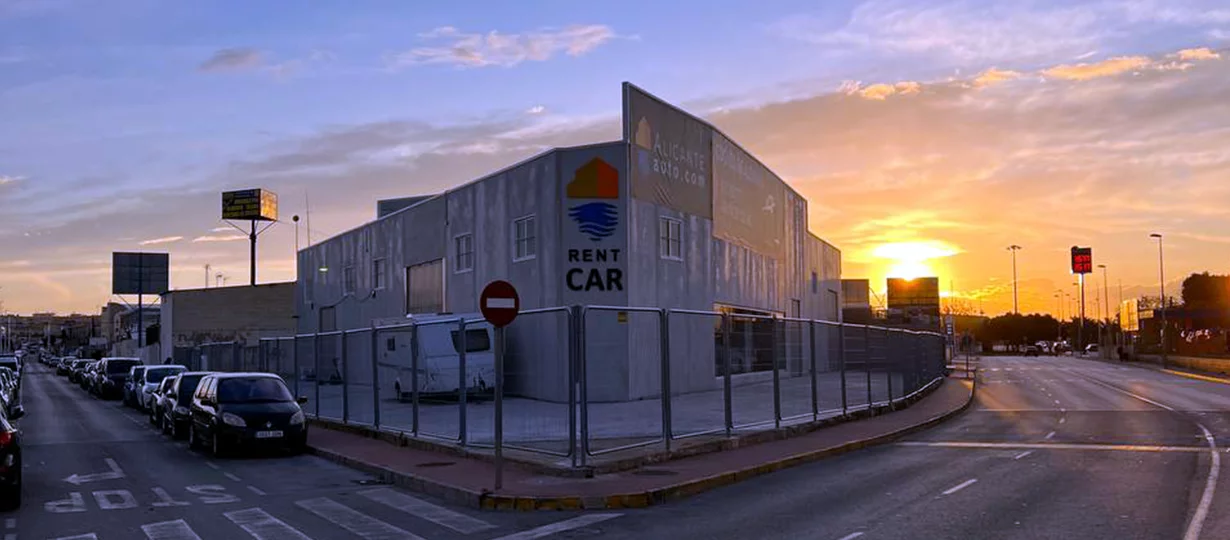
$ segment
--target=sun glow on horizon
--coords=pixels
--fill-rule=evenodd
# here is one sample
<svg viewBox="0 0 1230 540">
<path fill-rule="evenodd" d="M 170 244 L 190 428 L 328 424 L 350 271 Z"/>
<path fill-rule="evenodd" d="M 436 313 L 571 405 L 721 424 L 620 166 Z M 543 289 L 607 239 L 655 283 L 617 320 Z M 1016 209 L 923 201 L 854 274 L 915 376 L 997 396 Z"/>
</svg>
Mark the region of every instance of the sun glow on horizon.
<svg viewBox="0 0 1230 540">
<path fill-rule="evenodd" d="M 887 277 L 895 277 L 911 279 L 936 275 L 935 269 L 926 262 L 929 260 L 952 256 L 961 251 L 956 247 L 940 241 L 911 241 L 882 244 L 870 251 L 873 257 L 894 261 L 888 267 L 886 273 Z"/>
</svg>

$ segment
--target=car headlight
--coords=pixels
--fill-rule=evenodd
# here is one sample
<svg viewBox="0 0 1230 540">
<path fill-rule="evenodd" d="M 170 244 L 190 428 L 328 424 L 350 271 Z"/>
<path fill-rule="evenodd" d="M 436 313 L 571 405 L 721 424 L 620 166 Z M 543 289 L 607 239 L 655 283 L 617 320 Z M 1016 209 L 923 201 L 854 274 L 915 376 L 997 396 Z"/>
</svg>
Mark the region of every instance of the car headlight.
<svg viewBox="0 0 1230 540">
<path fill-rule="evenodd" d="M 240 417 L 234 414 L 230 413 L 223 413 L 221 417 L 224 424 L 236 427 L 246 427 L 246 422 Z"/>
<path fill-rule="evenodd" d="M 305 416 L 302 411 L 298 411 L 293 414 L 289 421 L 289 424 L 294 425 L 299 425 L 303 424 L 305 420 Z"/>
</svg>

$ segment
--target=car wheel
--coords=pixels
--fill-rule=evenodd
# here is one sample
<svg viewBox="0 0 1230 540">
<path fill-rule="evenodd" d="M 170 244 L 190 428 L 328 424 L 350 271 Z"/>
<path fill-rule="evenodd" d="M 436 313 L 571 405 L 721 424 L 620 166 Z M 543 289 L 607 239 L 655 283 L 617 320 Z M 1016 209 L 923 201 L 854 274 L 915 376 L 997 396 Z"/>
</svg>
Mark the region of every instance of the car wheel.
<svg viewBox="0 0 1230 540">
<path fill-rule="evenodd" d="M 22 484 L 19 476 L 17 483 L 12 486 L 6 486 L 0 493 L 0 508 L 7 510 L 15 510 L 21 507 L 22 499 Z"/>
<path fill-rule="evenodd" d="M 180 422 L 171 419 L 168 423 L 170 424 L 169 429 L 169 434 L 173 440 L 178 440 L 184 437 L 183 436 L 182 430 L 180 427 Z"/>
<path fill-rule="evenodd" d="M 194 423 L 189 425 L 188 440 L 189 448 L 193 449 L 197 448 L 199 444 Z"/>
<path fill-rule="evenodd" d="M 214 457 L 219 458 L 226 457 L 228 450 L 221 442 L 216 432 L 211 435 L 211 452 Z"/>
</svg>

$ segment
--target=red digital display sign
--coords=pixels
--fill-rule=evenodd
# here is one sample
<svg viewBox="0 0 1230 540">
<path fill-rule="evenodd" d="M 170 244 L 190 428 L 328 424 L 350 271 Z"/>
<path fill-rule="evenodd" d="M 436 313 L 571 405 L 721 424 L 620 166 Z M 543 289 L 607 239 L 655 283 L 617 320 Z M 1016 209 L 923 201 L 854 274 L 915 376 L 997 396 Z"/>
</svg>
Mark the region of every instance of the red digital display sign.
<svg viewBox="0 0 1230 540">
<path fill-rule="evenodd" d="M 1092 248 L 1085 247 L 1085 248 L 1073 246 L 1071 249 L 1071 271 L 1075 274 L 1083 274 L 1092 273 L 1093 269 Z"/>
</svg>

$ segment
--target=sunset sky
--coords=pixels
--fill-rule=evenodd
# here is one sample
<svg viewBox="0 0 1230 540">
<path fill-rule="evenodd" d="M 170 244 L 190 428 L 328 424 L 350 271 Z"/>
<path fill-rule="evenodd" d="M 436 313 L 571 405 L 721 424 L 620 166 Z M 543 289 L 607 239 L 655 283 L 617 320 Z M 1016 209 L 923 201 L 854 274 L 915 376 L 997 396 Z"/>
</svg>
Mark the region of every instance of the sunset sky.
<svg viewBox="0 0 1230 540">
<path fill-rule="evenodd" d="M 1157 246 L 1148 233 L 1165 233 L 1167 288 L 1177 294 L 1180 279 L 1192 271 L 1230 272 L 1230 8 L 1225 1 L 967 2 L 826 1 L 534 2 L 172 2 L 148 0 L 0 0 L 0 297 L 6 311 L 95 311 L 108 300 L 111 250 L 169 251 L 174 288 L 201 287 L 207 263 L 237 285 L 247 279 L 247 240 L 219 220 L 219 191 L 260 186 L 279 193 L 283 220 L 260 238 L 261 281 L 293 280 L 294 228 L 288 219 L 311 203 L 311 239 L 320 240 L 373 218 L 376 199 L 437 192 L 553 147 L 619 138 L 620 81 L 629 81 L 705 117 L 750 150 L 810 200 L 810 228 L 843 251 L 843 275 L 882 281 L 890 273 L 934 273 L 956 294 L 994 315 L 1012 309 L 1010 244 L 1018 244 L 1022 311 L 1055 311 L 1057 289 L 1073 292 L 1067 258 L 1070 245 L 1093 246 L 1095 263 L 1109 266 L 1112 304 L 1121 279 L 1127 296 L 1154 292 L 1158 286 Z"/>
</svg>

